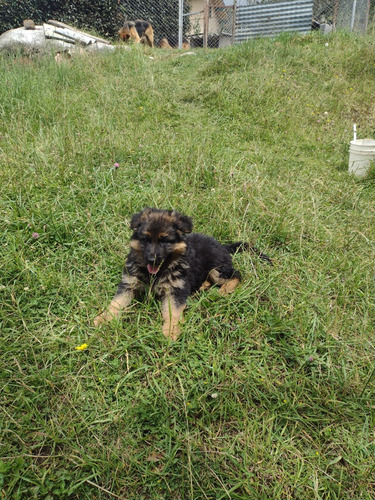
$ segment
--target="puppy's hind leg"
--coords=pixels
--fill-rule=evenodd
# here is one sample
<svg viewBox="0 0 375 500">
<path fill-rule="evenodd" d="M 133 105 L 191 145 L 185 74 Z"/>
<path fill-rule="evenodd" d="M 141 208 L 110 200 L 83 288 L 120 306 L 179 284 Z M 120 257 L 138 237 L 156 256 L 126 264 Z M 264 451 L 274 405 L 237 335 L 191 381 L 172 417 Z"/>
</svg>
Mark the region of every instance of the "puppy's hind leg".
<svg viewBox="0 0 375 500">
<path fill-rule="evenodd" d="M 222 295 L 227 295 L 233 292 L 240 282 L 240 278 L 232 277 L 234 278 L 232 278 L 220 287 L 219 292 Z"/>
<path fill-rule="evenodd" d="M 221 285 L 219 292 L 222 295 L 226 295 L 233 292 L 240 282 L 241 280 L 241 276 L 239 272 L 233 268 L 220 268 L 211 270 L 208 276 L 209 280 L 216 284 Z"/>
</svg>

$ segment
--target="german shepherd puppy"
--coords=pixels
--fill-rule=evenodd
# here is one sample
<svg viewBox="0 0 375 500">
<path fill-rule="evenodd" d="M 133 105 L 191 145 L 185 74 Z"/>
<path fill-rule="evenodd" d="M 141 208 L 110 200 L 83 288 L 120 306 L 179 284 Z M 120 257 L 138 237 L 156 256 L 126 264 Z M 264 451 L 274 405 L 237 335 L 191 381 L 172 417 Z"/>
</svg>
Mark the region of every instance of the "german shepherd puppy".
<svg viewBox="0 0 375 500">
<path fill-rule="evenodd" d="M 154 46 L 154 36 L 153 29 L 150 23 L 146 21 L 142 20 L 136 20 L 135 22 L 131 21 L 126 22 L 122 28 L 118 32 L 120 40 L 128 42 L 131 38 L 135 44 L 142 43 L 146 44 L 153 48 Z"/>
<path fill-rule="evenodd" d="M 132 216 L 130 227 L 134 231 L 130 241 L 131 249 L 126 261 L 122 279 L 118 286 L 117 291 L 107 310 L 95 318 L 94 323 L 97 326 L 119 316 L 121 311 L 129 306 L 134 295 L 148 286 L 161 298 L 163 323 L 162 332 L 168 338 L 176 340 L 180 332 L 179 324 L 189 295 L 200 289 L 205 289 L 214 284 L 220 285 L 220 293 L 224 295 L 232 293 L 241 280 L 240 273 L 233 267 L 231 254 L 237 251 L 247 249 L 257 253 L 262 259 L 271 262 L 268 257 L 247 244 L 240 242 L 227 245 L 222 245 L 212 237 L 191 232 L 193 226 L 191 218 L 173 210 L 164 210 L 153 208 L 147 208 Z"/>
</svg>

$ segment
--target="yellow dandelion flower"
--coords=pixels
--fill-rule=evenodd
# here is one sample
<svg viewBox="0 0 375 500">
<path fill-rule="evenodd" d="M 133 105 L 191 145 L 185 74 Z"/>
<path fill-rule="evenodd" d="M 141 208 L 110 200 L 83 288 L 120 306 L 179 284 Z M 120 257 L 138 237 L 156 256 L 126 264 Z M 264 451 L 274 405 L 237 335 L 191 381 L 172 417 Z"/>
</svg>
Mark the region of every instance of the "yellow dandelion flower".
<svg viewBox="0 0 375 500">
<path fill-rule="evenodd" d="M 79 351 L 82 351 L 88 348 L 88 344 L 86 343 L 85 343 L 81 345 L 76 347 L 75 349 Z"/>
</svg>

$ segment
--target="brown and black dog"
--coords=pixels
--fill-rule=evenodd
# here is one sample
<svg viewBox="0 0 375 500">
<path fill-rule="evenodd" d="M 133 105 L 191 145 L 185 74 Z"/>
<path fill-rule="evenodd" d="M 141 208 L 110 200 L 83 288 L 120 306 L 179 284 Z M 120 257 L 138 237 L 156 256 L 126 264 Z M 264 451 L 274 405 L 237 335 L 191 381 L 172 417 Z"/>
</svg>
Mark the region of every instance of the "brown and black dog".
<svg viewBox="0 0 375 500">
<path fill-rule="evenodd" d="M 205 289 L 214 284 L 220 285 L 220 294 L 225 295 L 234 291 L 241 279 L 240 273 L 233 267 L 231 254 L 237 251 L 248 250 L 255 252 L 261 259 L 272 262 L 268 257 L 246 243 L 239 242 L 226 245 L 222 245 L 212 237 L 196 233 L 191 233 L 193 227 L 191 218 L 173 210 L 164 210 L 152 208 L 146 208 L 132 217 L 130 226 L 133 232 L 130 242 L 131 250 L 127 257 L 122 279 L 118 286 L 117 291 L 107 310 L 95 318 L 94 323 L 96 327 L 119 316 L 121 311 L 129 306 L 134 296 L 149 286 L 162 301 L 163 333 L 169 339 L 176 340 L 180 331 L 179 324 L 189 295 L 200 289 Z"/>
<path fill-rule="evenodd" d="M 154 46 L 154 36 L 153 29 L 150 23 L 146 21 L 142 20 L 137 20 L 135 21 L 130 21 L 126 22 L 122 28 L 118 32 L 120 40 L 126 41 L 127 42 L 131 40 L 136 44 L 141 43 L 148 44 L 152 49 Z"/>
</svg>

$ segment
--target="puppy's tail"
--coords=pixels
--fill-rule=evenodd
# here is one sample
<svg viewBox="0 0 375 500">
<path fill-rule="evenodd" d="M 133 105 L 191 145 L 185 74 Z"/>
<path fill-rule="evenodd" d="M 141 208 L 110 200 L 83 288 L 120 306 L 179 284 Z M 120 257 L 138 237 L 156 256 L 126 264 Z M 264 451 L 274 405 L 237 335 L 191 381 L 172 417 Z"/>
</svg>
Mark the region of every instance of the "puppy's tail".
<svg viewBox="0 0 375 500">
<path fill-rule="evenodd" d="M 229 254 L 233 254 L 237 252 L 242 252 L 250 249 L 250 247 L 248 243 L 242 242 L 234 242 L 236 243 L 231 243 L 223 246 L 228 250 Z"/>
<path fill-rule="evenodd" d="M 261 260 L 265 261 L 271 265 L 273 265 L 271 258 L 269 257 L 265 254 L 261 252 L 255 247 L 245 242 L 235 242 L 237 243 L 233 243 L 225 245 L 224 246 L 228 251 L 231 255 L 238 252 L 249 251 L 257 255 Z"/>
</svg>

